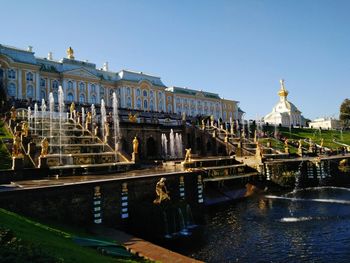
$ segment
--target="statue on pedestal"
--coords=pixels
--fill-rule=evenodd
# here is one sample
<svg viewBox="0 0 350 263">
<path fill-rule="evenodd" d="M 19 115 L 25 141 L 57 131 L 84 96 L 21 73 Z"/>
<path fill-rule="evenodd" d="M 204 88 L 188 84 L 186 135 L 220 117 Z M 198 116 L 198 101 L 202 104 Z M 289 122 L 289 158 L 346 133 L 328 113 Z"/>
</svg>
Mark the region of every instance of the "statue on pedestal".
<svg viewBox="0 0 350 263">
<path fill-rule="evenodd" d="M 105 131 L 104 136 L 104 142 L 106 143 L 108 142 L 108 138 L 110 134 L 110 129 L 109 124 L 110 123 L 106 122 L 104 124 L 104 133 Z"/>
<path fill-rule="evenodd" d="M 94 128 L 94 136 L 97 137 L 98 135 L 98 125 L 96 124 Z"/>
<path fill-rule="evenodd" d="M 13 138 L 12 156 L 13 157 L 21 157 L 21 139 L 19 134 L 21 133 L 17 132 L 16 133 Z"/>
<path fill-rule="evenodd" d="M 85 127 L 86 130 L 89 130 L 89 125 L 92 121 L 92 113 L 89 111 L 87 114 L 86 118 Z"/>
<path fill-rule="evenodd" d="M 163 176 L 163 179 L 162 177 L 158 183 L 157 181 L 156 187 L 156 191 L 157 197 L 154 201 L 153 203 L 155 204 L 159 204 L 163 201 L 168 200 L 170 200 L 169 192 L 168 191 L 165 184 L 166 179 Z"/>
<path fill-rule="evenodd" d="M 43 157 L 47 155 L 48 153 L 49 143 L 47 138 L 45 137 L 41 142 L 41 152 L 40 157 Z"/>
<path fill-rule="evenodd" d="M 291 153 L 289 151 L 288 140 L 287 138 L 284 142 L 285 146 L 285 153 L 287 154 Z"/>
<path fill-rule="evenodd" d="M 205 130 L 205 123 L 204 119 L 201 120 L 202 130 Z"/>
<path fill-rule="evenodd" d="M 128 116 L 129 121 L 133 123 L 136 123 L 137 121 L 137 114 L 131 115 L 133 114 L 129 113 Z"/>
<path fill-rule="evenodd" d="M 28 137 L 29 131 L 28 123 L 27 122 L 23 122 L 22 125 L 22 136 L 24 137 Z"/>
<path fill-rule="evenodd" d="M 11 120 L 14 121 L 15 121 L 17 117 L 17 113 L 16 110 L 14 106 L 12 106 L 10 110 L 11 115 L 10 116 Z"/>
<path fill-rule="evenodd" d="M 302 141 L 303 140 L 299 139 L 298 144 L 298 149 L 297 154 L 301 156 L 303 155 L 302 145 Z"/>
<path fill-rule="evenodd" d="M 139 144 L 137 137 L 135 136 L 133 140 L 133 152 L 134 154 L 138 154 L 138 150 Z"/>
<path fill-rule="evenodd" d="M 70 118 L 73 119 L 75 118 L 75 111 L 76 113 L 75 108 L 75 104 L 73 101 L 70 106 Z"/>
<path fill-rule="evenodd" d="M 186 153 L 185 156 L 184 163 L 187 163 L 191 161 L 191 148 L 187 149 L 185 149 Z"/>
</svg>

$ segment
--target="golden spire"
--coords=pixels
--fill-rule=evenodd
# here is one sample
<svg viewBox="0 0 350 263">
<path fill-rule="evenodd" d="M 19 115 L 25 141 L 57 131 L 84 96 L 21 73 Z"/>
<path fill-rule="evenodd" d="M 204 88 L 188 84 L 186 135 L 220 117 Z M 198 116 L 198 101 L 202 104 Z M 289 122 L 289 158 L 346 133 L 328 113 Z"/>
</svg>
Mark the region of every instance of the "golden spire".
<svg viewBox="0 0 350 263">
<path fill-rule="evenodd" d="M 66 52 L 67 52 L 67 58 L 70 59 L 74 59 L 74 50 L 70 47 L 69 47 Z"/>
<path fill-rule="evenodd" d="M 287 97 L 289 92 L 285 89 L 284 80 L 285 79 L 281 79 L 280 82 L 281 86 L 280 84 L 280 89 L 278 93 L 279 96 L 282 97 Z"/>
</svg>

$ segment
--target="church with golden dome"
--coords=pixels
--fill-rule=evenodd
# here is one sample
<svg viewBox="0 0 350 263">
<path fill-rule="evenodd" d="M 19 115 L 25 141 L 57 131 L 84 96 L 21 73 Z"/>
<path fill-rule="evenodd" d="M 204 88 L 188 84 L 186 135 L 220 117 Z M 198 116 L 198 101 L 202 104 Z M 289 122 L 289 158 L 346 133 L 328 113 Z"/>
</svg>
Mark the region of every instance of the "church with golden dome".
<svg viewBox="0 0 350 263">
<path fill-rule="evenodd" d="M 264 122 L 269 124 L 276 125 L 280 125 L 285 127 L 294 126 L 305 126 L 305 118 L 301 115 L 301 111 L 292 103 L 288 99 L 287 97 L 289 93 L 285 87 L 284 81 L 282 78 L 280 81 L 280 89 L 278 93 L 280 98 L 278 103 L 274 106 L 272 111 L 264 117 Z"/>
</svg>

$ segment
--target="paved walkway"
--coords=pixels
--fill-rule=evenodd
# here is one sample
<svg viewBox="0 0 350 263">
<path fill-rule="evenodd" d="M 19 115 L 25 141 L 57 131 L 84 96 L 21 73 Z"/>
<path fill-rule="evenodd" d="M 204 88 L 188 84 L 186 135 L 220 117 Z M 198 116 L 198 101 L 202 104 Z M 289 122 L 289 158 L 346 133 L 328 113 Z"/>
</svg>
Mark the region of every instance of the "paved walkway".
<svg viewBox="0 0 350 263">
<path fill-rule="evenodd" d="M 91 230 L 96 234 L 100 236 L 109 238 L 114 240 L 119 243 L 124 245 L 130 252 L 143 258 L 154 261 L 165 263 L 199 263 L 203 262 L 185 256 L 167 249 L 159 246 L 152 243 L 139 238 L 134 237 L 124 232 L 114 229 L 108 228 L 101 226 L 96 226 Z"/>
</svg>

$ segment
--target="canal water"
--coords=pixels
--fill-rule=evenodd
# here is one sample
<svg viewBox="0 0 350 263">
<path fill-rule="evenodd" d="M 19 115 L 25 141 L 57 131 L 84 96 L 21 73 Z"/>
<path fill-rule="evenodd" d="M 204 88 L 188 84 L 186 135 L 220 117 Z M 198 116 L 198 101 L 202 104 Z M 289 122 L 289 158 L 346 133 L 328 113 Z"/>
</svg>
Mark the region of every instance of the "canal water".
<svg viewBox="0 0 350 263">
<path fill-rule="evenodd" d="M 193 246 L 186 250 L 180 251 L 192 257 L 207 262 L 343 262 L 350 262 L 350 189 L 338 187 L 317 187 L 276 195 L 261 195 L 253 197 L 208 209 L 206 217 L 206 223 L 203 227 L 201 238 L 192 242 Z"/>
</svg>

